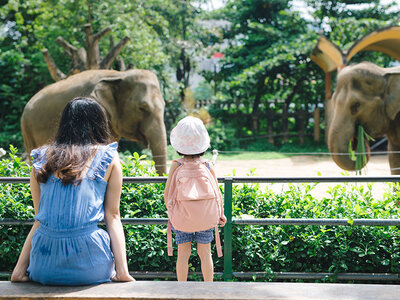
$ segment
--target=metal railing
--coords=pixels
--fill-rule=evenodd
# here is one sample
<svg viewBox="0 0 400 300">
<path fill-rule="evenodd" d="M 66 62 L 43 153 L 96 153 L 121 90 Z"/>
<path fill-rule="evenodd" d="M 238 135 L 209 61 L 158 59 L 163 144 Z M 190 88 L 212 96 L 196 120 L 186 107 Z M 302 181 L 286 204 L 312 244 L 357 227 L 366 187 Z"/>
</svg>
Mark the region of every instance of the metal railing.
<svg viewBox="0 0 400 300">
<path fill-rule="evenodd" d="M 324 183 L 347 182 L 400 182 L 400 175 L 394 175 L 392 176 L 352 176 L 330 177 L 258 177 L 254 176 L 248 177 L 218 177 L 219 183 L 224 183 L 224 209 L 227 220 L 224 230 L 224 268 L 223 273 L 218 273 L 225 280 L 232 280 L 233 277 L 240 278 L 251 278 L 254 276 L 263 277 L 272 275 L 270 273 L 262 272 L 234 272 L 232 266 L 232 229 L 233 225 L 303 225 L 362 226 L 400 226 L 400 219 L 352 219 L 350 223 L 348 219 L 297 219 L 279 218 L 257 219 L 232 219 L 232 188 L 234 183 Z M 273 272 L 273 277 L 277 279 L 300 279 L 311 280 L 322 279 L 328 277 L 334 277 L 339 280 L 367 280 L 390 281 L 400 281 L 400 274 L 386 273 L 316 273 L 294 272 Z M 121 218 L 122 223 L 128 225 L 148 225 L 167 224 L 167 218 Z M 165 183 L 167 179 L 166 177 L 123 177 L 123 183 Z M 22 220 L 0 219 L 0 225 L 32 225 L 34 220 Z M 0 184 L 5 183 L 29 183 L 29 178 L 25 177 L 0 177 Z M 150 278 L 160 278 L 171 272 L 151 272 Z M 147 278 L 146 274 L 140 274 L 136 273 L 135 277 L 142 278 Z"/>
</svg>

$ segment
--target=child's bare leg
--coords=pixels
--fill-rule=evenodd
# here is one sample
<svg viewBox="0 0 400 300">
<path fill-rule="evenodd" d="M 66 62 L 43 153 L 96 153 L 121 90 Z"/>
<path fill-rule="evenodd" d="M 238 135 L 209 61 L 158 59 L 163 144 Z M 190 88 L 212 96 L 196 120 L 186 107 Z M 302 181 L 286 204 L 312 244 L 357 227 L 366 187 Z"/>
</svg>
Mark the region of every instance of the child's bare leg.
<svg viewBox="0 0 400 300">
<path fill-rule="evenodd" d="M 187 243 L 178 244 L 178 253 L 176 266 L 177 276 L 178 281 L 187 281 L 188 269 L 188 263 L 191 253 L 191 242 L 185 242 Z"/>
<path fill-rule="evenodd" d="M 211 248 L 210 243 L 206 244 L 197 243 L 197 249 L 201 262 L 201 267 L 204 281 L 213 281 L 213 274 L 214 276 L 213 267 L 213 263 L 211 253 Z"/>
</svg>

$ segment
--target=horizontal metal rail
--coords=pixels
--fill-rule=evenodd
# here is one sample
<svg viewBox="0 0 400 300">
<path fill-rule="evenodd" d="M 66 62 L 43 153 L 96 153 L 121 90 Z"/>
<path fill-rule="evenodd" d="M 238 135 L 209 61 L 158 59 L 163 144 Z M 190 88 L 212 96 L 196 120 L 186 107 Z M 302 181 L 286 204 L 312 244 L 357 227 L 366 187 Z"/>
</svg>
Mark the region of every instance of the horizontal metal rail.
<svg viewBox="0 0 400 300">
<path fill-rule="evenodd" d="M 290 225 L 299 225 L 304 226 L 308 225 L 325 226 L 400 226 L 400 219 L 329 219 L 319 218 L 315 219 L 297 218 L 267 218 L 265 219 L 232 219 L 232 223 L 236 225 L 281 225 L 285 226 Z M 120 218 L 123 225 L 167 225 L 168 219 L 166 218 Z M 34 219 L 26 220 L 4 219 L 0 219 L 0 225 L 33 225 Z M 106 224 L 104 222 L 100 222 L 101 226 Z"/>
<path fill-rule="evenodd" d="M 158 225 L 163 224 L 167 225 L 169 219 L 165 218 L 121 218 L 121 220 L 122 224 L 127 225 Z M 0 225 L 33 225 L 34 221 L 33 219 L 27 220 L 4 219 L 3 219 L 0 219 Z M 105 225 L 105 222 L 101 222 L 98 224 Z"/>
<path fill-rule="evenodd" d="M 218 182 L 223 183 L 229 181 L 233 183 L 322 183 L 345 182 L 400 182 L 400 175 L 392 175 L 390 176 L 336 176 L 324 177 L 320 176 L 306 177 L 260 177 L 256 176 L 242 177 L 218 177 Z M 123 177 L 123 183 L 166 183 L 167 177 Z M 0 177 L 0 183 L 29 183 L 29 177 Z"/>
<path fill-rule="evenodd" d="M 265 219 L 233 219 L 232 223 L 236 225 L 302 225 L 343 226 L 349 225 L 358 226 L 400 226 L 400 219 L 329 219 L 319 218 L 315 219 L 291 218 L 269 218 Z"/>
</svg>

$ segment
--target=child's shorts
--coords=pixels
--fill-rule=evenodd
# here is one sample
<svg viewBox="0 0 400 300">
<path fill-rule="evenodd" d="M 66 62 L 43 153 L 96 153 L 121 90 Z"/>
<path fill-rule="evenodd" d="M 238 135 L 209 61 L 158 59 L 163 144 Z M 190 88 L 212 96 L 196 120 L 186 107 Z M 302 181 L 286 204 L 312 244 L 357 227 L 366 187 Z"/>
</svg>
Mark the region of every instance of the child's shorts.
<svg viewBox="0 0 400 300">
<path fill-rule="evenodd" d="M 201 244 L 207 244 L 212 242 L 213 240 L 213 232 L 214 228 L 209 229 L 204 231 L 192 232 L 185 232 L 177 230 L 171 225 L 171 227 L 175 234 L 175 243 L 178 245 L 183 243 L 190 242 L 194 241 Z"/>
</svg>

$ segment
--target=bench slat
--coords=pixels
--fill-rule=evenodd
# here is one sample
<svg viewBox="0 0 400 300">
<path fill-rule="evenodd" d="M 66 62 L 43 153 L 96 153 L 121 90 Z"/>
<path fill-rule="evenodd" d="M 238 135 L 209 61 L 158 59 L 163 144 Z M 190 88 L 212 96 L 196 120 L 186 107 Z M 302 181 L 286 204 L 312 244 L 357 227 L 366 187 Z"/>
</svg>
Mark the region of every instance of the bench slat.
<svg viewBox="0 0 400 300">
<path fill-rule="evenodd" d="M 230 282 L 198 282 L 154 281 L 140 281 L 125 283 L 112 283 L 90 286 L 73 287 L 63 286 L 45 286 L 35 283 L 13 283 L 5 281 L 0 281 L 0 298 L 5 299 L 76 299 L 159 299 L 237 299 L 244 300 L 261 299 L 265 300 L 280 299 L 337 299 L 390 300 L 399 299 L 400 291 L 400 285 L 356 284 L 310 283 L 280 283 L 276 282 L 270 283 Z"/>
</svg>

